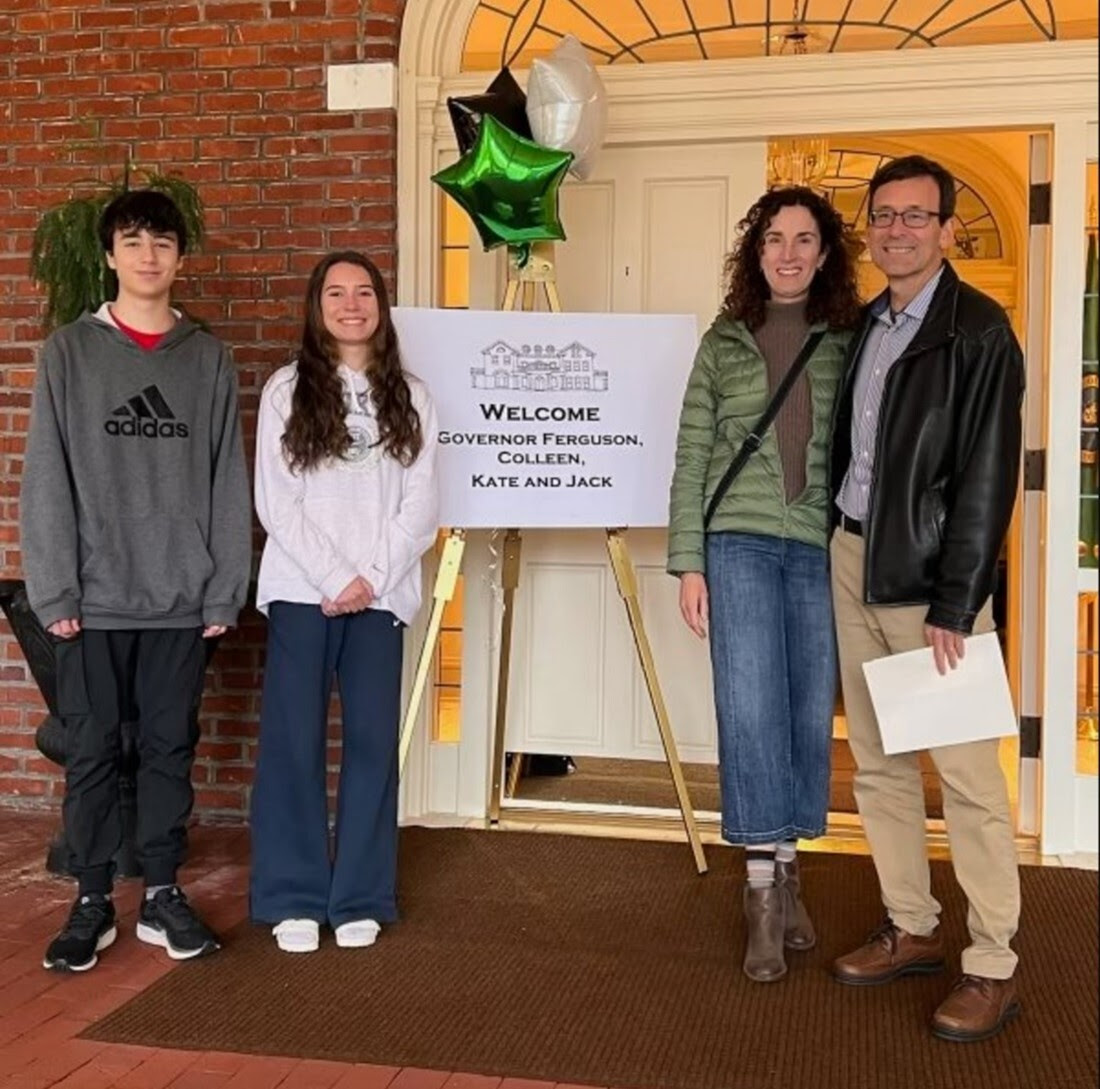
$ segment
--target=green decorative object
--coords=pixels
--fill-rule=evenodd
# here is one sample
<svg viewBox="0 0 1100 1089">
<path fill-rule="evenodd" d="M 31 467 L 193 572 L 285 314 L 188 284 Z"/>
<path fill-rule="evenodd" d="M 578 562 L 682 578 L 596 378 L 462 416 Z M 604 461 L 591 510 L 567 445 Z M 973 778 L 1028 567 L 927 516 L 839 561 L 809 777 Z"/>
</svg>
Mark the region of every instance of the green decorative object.
<svg viewBox="0 0 1100 1089">
<path fill-rule="evenodd" d="M 532 242 L 562 240 L 566 237 L 558 214 L 559 189 L 573 159 L 571 152 L 546 148 L 516 134 L 488 114 L 482 118 L 476 144 L 455 163 L 432 176 L 432 180 L 447 192 L 471 217 L 486 251 L 503 244 L 525 252 Z"/>
<path fill-rule="evenodd" d="M 1100 498 L 1097 494 L 1098 482 L 1098 432 L 1094 429 L 1082 432 L 1080 453 L 1078 566 L 1084 568 L 1096 568 L 1100 563 Z"/>
<path fill-rule="evenodd" d="M 204 236 L 204 208 L 197 189 L 182 177 L 134 167 L 127 162 L 121 177 L 106 183 L 91 178 L 86 184 L 90 191 L 70 198 L 46 210 L 35 231 L 30 262 L 30 277 L 46 290 L 46 308 L 43 323 L 46 332 L 72 321 L 88 310 L 93 311 L 116 294 L 117 286 L 115 275 L 107 266 L 97 230 L 102 211 L 111 200 L 132 188 L 147 188 L 168 194 L 180 209 L 187 227 L 189 254 L 200 247 Z"/>
<path fill-rule="evenodd" d="M 1100 565 L 1100 467 L 1098 463 L 1098 448 L 1100 444 L 1100 432 L 1098 428 L 1098 402 L 1100 398 L 1100 363 L 1086 360 L 1082 366 L 1081 427 L 1080 437 L 1079 522 L 1078 566 L 1094 568 Z"/>
<path fill-rule="evenodd" d="M 1096 230 L 1090 230 L 1088 234 L 1084 302 L 1081 390 L 1078 565 L 1085 568 L 1100 567 L 1100 488 L 1098 457 L 1100 434 L 1098 430 L 1098 401 L 1100 397 L 1100 267 L 1098 259 Z"/>
<path fill-rule="evenodd" d="M 1086 277 L 1084 301 L 1083 340 L 1083 361 L 1100 361 L 1100 263 L 1098 263 L 1097 236 L 1096 231 L 1088 231 L 1086 267 Z"/>
</svg>

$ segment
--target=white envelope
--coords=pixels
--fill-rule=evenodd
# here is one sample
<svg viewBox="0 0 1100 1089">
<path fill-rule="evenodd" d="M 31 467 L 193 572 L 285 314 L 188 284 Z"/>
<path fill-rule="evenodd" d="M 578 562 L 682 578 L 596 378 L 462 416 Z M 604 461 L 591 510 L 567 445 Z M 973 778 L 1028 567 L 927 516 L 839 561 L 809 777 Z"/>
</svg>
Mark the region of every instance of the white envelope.
<svg viewBox="0 0 1100 1089">
<path fill-rule="evenodd" d="M 1019 724 L 1014 710 L 999 642 L 995 633 L 967 637 L 965 655 L 955 669 L 942 676 L 937 672 L 931 647 L 885 657 L 862 664 L 880 729 L 883 749 L 888 755 L 1016 734 Z"/>
</svg>

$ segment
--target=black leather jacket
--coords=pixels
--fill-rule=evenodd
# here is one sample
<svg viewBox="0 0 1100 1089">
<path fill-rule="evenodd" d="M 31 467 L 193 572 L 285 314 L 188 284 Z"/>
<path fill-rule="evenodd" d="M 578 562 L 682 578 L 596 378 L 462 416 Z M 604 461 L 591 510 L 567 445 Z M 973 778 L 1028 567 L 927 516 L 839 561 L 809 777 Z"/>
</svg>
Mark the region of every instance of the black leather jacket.
<svg viewBox="0 0 1100 1089">
<path fill-rule="evenodd" d="M 1024 370 L 1021 350 L 1002 307 L 962 281 L 947 263 L 917 336 L 888 373 L 881 406 L 868 514 L 863 527 L 865 545 L 864 602 L 874 605 L 929 604 L 927 623 L 969 635 L 977 612 L 994 589 L 998 554 L 1013 512 L 1019 471 Z M 846 374 L 837 403 L 831 455 L 831 481 L 834 497 L 839 491 L 850 462 L 854 378 L 861 351 L 873 319 L 868 306 L 860 334 L 851 344 Z"/>
</svg>

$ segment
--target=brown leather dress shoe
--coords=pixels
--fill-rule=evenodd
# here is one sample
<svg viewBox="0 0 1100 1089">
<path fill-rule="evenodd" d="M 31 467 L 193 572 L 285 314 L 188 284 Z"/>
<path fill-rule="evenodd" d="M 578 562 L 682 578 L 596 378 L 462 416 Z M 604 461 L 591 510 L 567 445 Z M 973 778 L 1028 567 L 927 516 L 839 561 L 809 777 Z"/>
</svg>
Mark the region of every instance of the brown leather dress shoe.
<svg viewBox="0 0 1100 1089">
<path fill-rule="evenodd" d="M 999 1033 L 1005 1025 L 1021 1012 L 1013 978 L 1001 980 L 964 974 L 947 998 L 934 1013 L 931 1025 L 933 1034 L 942 1039 L 961 1042 L 973 1042 L 987 1039 Z"/>
<path fill-rule="evenodd" d="M 894 925 L 888 918 L 867 940 L 860 948 L 836 959 L 833 965 L 833 976 L 840 982 L 853 985 L 872 985 L 883 984 L 905 975 L 935 973 L 944 967 L 944 947 L 938 928 L 926 937 L 909 934 Z"/>
</svg>

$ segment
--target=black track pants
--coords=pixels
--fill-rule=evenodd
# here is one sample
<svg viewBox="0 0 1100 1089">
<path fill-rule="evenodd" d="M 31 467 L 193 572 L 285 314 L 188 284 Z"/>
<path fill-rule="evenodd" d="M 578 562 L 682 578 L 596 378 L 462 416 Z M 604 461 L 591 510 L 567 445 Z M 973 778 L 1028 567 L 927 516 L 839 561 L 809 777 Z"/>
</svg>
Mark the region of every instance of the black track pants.
<svg viewBox="0 0 1100 1089">
<path fill-rule="evenodd" d="M 67 730 L 66 792 L 63 816 L 72 872 L 77 876 L 80 893 L 109 893 L 112 885 L 111 859 L 120 846 L 119 767 L 122 721 L 137 723 L 138 770 L 137 775 L 136 847 L 147 885 L 173 884 L 186 847 L 186 823 L 193 806 L 191 771 L 199 732 L 198 717 L 206 658 L 201 628 L 183 629 L 85 630 L 74 640 L 56 640 L 59 711 Z"/>
</svg>

